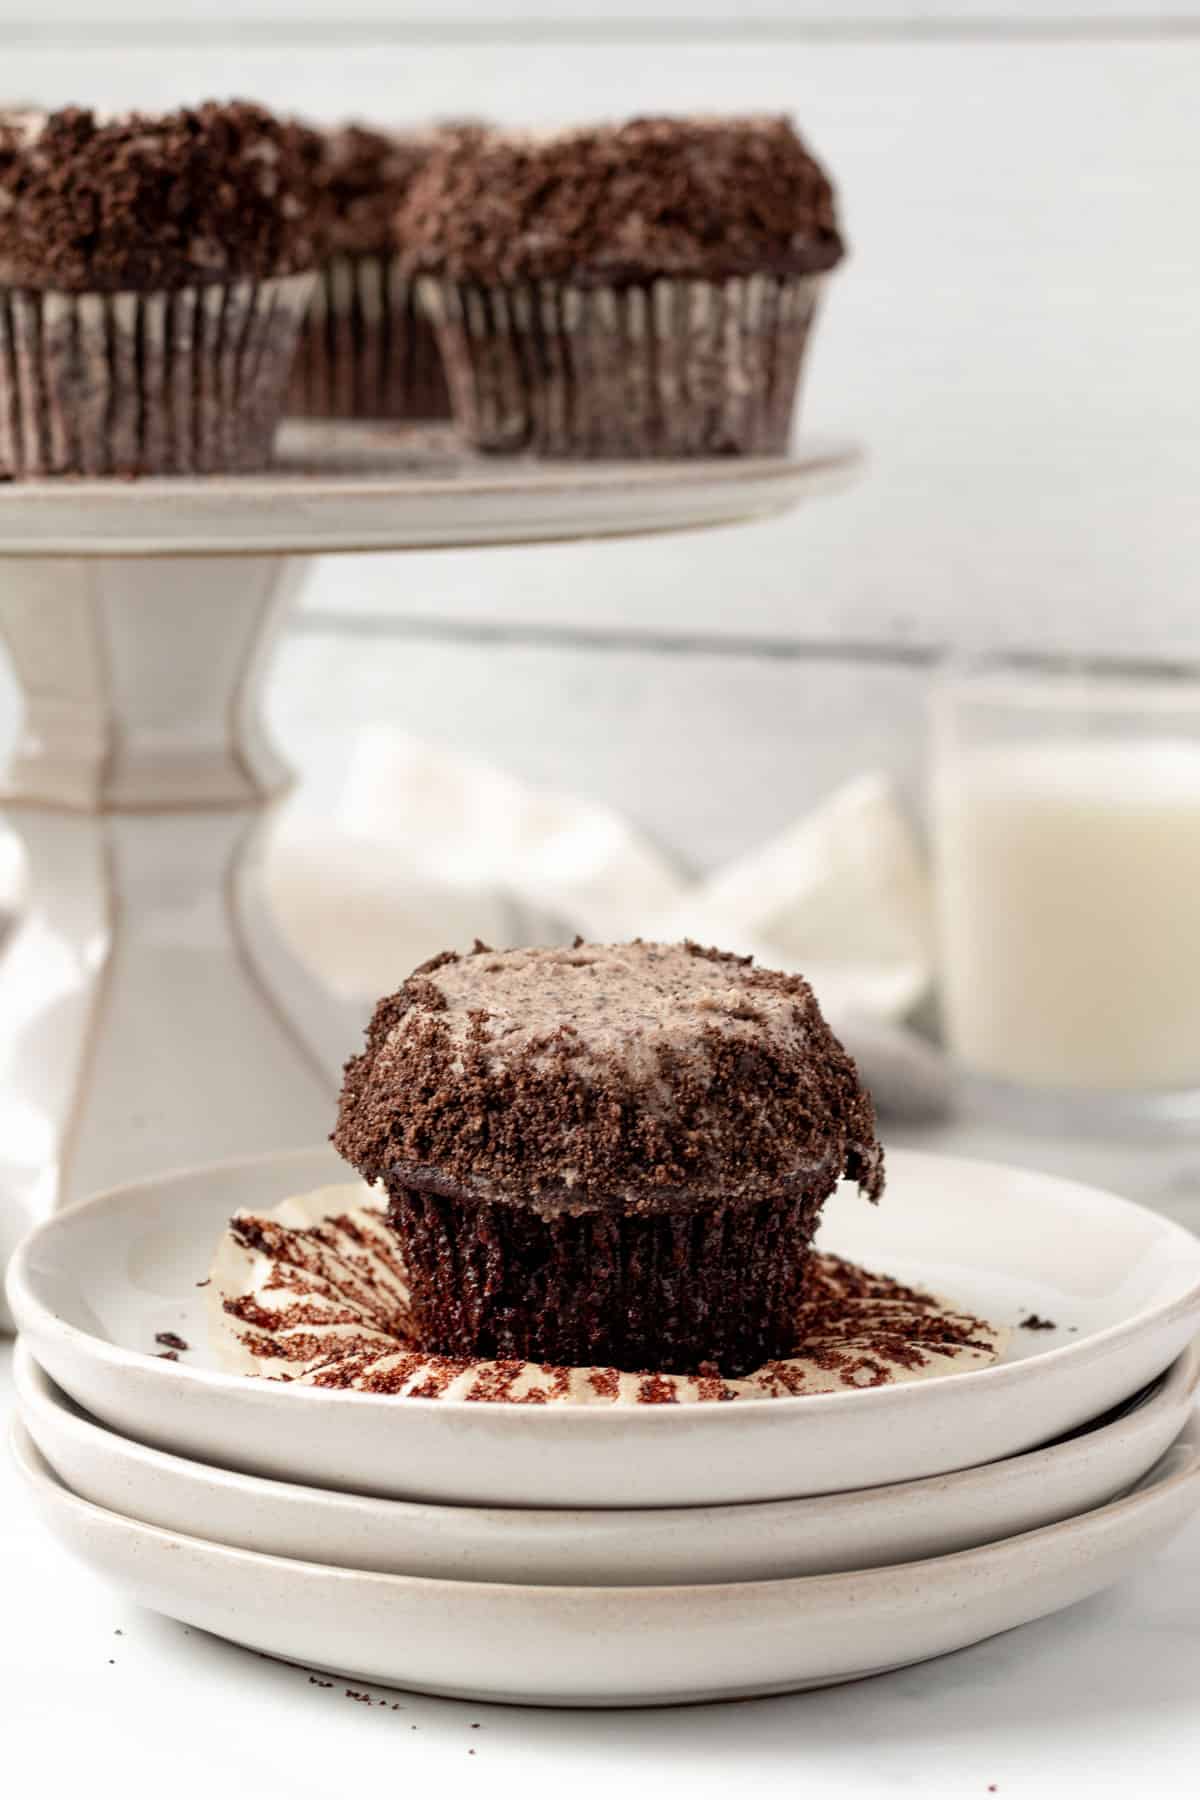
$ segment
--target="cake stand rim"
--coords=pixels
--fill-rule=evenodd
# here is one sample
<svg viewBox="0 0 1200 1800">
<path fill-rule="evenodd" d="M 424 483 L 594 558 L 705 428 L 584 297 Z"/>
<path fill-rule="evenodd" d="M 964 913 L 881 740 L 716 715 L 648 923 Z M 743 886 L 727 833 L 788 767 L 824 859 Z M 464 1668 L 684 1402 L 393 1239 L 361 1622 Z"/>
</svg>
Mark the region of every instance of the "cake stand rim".
<svg viewBox="0 0 1200 1800">
<path fill-rule="evenodd" d="M 259 476 L 123 479 L 70 477 L 0 485 L 0 558 L 326 555 L 576 541 L 587 538 L 656 535 L 745 522 L 787 511 L 813 493 L 849 480 L 865 460 L 863 450 L 850 439 L 814 436 L 800 439 L 791 454 L 777 457 L 624 462 L 519 463 L 467 474 L 291 472 L 284 468 Z"/>
</svg>

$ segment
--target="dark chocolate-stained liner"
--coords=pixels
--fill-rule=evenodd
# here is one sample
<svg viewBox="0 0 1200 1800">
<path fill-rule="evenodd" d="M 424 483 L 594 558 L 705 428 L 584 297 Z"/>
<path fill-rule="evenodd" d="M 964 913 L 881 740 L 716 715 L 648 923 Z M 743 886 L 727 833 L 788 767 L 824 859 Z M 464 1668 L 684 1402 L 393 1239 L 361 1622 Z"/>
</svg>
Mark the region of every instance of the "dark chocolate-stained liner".
<svg viewBox="0 0 1200 1800">
<path fill-rule="evenodd" d="M 331 347 L 330 388 L 333 408 L 338 416 L 347 416 L 353 412 L 357 345 L 354 318 L 354 300 L 356 288 L 353 267 L 339 258 L 327 272 L 328 296 L 326 338 Z"/>
<path fill-rule="evenodd" d="M 578 286 L 547 282 L 492 286 L 427 277 L 420 284 L 422 303 L 436 325 L 456 417 L 469 444 L 488 453 L 531 451 L 545 457 L 622 458 L 781 454 L 787 451 L 799 378 L 825 275 L 782 277 L 758 274 L 715 281 L 668 278 L 621 286 Z"/>
<path fill-rule="evenodd" d="M 220 352 L 217 359 L 217 405 L 224 424 L 222 455 L 227 459 L 233 455 L 236 439 L 234 424 L 237 413 L 236 377 L 241 365 L 241 350 L 245 335 L 247 309 L 239 300 L 235 289 L 222 289 L 219 325 Z"/>
<path fill-rule="evenodd" d="M 359 350 L 354 371 L 353 403 L 356 414 L 360 417 L 384 387 L 386 372 L 383 361 L 384 297 L 384 276 L 381 258 L 361 266 L 352 305 L 353 331 Z"/>
<path fill-rule="evenodd" d="M 564 341 L 557 317 L 557 288 L 552 284 L 540 284 L 533 292 L 530 313 L 531 336 L 537 368 L 547 394 L 546 428 L 550 454 L 564 454 L 571 428 L 573 396 L 573 382 L 570 367 L 564 356 Z"/>
<path fill-rule="evenodd" d="M 260 303 L 253 309 L 245 342 L 247 347 L 246 375 L 250 384 L 251 404 L 254 430 L 260 439 L 270 442 L 284 397 L 292 358 L 277 375 L 275 362 L 280 323 L 280 296 L 276 288 L 259 295 Z M 288 338 L 293 350 L 300 314 L 288 319 Z M 265 413 L 269 397 L 270 417 Z"/>
<path fill-rule="evenodd" d="M 159 293 L 78 294 L 26 289 L 0 289 L 0 472 L 10 476 L 219 473 L 252 471 L 268 465 L 299 326 L 313 277 L 304 274 L 258 283 L 213 284 Z"/>
<path fill-rule="evenodd" d="M 23 427 L 16 355 L 12 293 L 0 286 L 0 469 L 9 469 L 17 459 L 17 446 L 23 442 Z"/>
<path fill-rule="evenodd" d="M 496 1357 L 574 1366 L 600 1362 L 622 1369 L 691 1373 L 707 1362 L 732 1377 L 792 1352 L 805 1263 L 829 1185 L 811 1193 L 769 1199 L 751 1207 L 722 1207 L 707 1213 L 664 1213 L 634 1216 L 581 1213 L 543 1217 L 513 1205 L 460 1202 L 388 1183 L 389 1216 L 401 1242 L 410 1284 L 415 1336 L 427 1353 Z"/>
<path fill-rule="evenodd" d="M 434 328 L 417 302 L 415 283 L 402 273 L 395 257 L 373 253 L 334 256 L 321 270 L 300 333 L 286 407 L 292 416 L 336 419 L 443 419 L 451 417 L 450 398 Z"/>
<path fill-rule="evenodd" d="M 106 442 L 109 436 L 110 399 L 111 381 L 95 381 L 90 375 L 87 346 L 96 341 L 103 345 L 104 366 L 111 366 L 112 349 L 106 295 L 81 296 L 81 303 L 72 309 L 67 322 L 70 338 L 71 361 L 76 373 L 77 405 L 66 413 L 67 434 L 64 448 L 68 466 L 78 467 L 86 474 L 99 473 L 93 465 L 95 445 Z"/>
<path fill-rule="evenodd" d="M 33 348 L 41 342 L 40 311 L 30 307 L 24 291 L 14 290 L 7 295 L 12 342 L 12 363 L 15 404 L 18 428 L 4 461 L 4 473 L 15 473 L 27 460 L 40 467 L 48 453 L 44 421 L 45 411 L 39 381 L 40 357 Z"/>
<path fill-rule="evenodd" d="M 197 352 L 192 361 L 193 440 L 195 464 L 200 465 L 203 455 L 204 421 L 211 418 L 217 420 L 222 455 L 228 442 L 226 434 L 220 431 L 220 421 L 225 417 L 220 404 L 219 371 L 225 348 L 222 328 L 223 296 L 219 289 L 206 289 L 195 292 L 194 325 Z"/>
</svg>

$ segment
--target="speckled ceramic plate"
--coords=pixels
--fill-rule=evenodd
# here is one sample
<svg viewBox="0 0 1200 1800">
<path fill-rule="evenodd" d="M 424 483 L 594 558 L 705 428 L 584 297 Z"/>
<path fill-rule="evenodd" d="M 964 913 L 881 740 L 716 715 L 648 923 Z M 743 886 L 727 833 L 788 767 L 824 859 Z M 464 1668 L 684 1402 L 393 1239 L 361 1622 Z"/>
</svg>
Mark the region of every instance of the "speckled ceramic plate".
<svg viewBox="0 0 1200 1800">
<path fill-rule="evenodd" d="M 442 1579 L 529 1584 L 632 1585 L 746 1581 L 874 1568 L 966 1549 L 1047 1525 L 1106 1503 L 1131 1488 L 1164 1453 L 1186 1422 L 1200 1366 L 1200 1345 L 1193 1345 L 1165 1376 L 1119 1412 L 1049 1447 L 974 1470 L 846 1494 L 736 1506 L 575 1511 L 474 1508 L 377 1499 L 265 1480 L 158 1452 L 102 1427 L 75 1406 L 37 1365 L 26 1345 L 18 1345 L 13 1371 L 20 1416 L 47 1462 L 75 1495 L 160 1528 L 248 1550 L 362 1570 Z"/>
<path fill-rule="evenodd" d="M 154 1528 L 80 1500 L 56 1479 L 20 1426 L 13 1431 L 16 1456 L 43 1519 L 64 1545 L 138 1603 L 265 1653 L 356 1679 L 480 1700 L 571 1706 L 649 1705 L 744 1697 L 855 1679 L 945 1653 L 1071 1605 L 1126 1575 L 1170 1538 L 1200 1502 L 1200 1450 L 1193 1424 L 1130 1497 L 1056 1525 L 959 1554 L 875 1570 L 797 1579 L 681 1586 L 603 1587 L 507 1585 L 369 1573 L 254 1554 Z"/>
<path fill-rule="evenodd" d="M 203 1280 L 221 1227 L 237 1208 L 260 1209 L 338 1178 L 340 1164 L 323 1149 L 193 1170 L 121 1187 L 54 1216 L 26 1239 L 9 1268 L 9 1301 L 38 1361 L 74 1400 L 107 1426 L 164 1450 L 266 1477 L 386 1497 L 477 1505 L 576 1508 L 706 1505 L 793 1498 L 924 1478 L 1018 1454 L 1087 1422 L 1163 1373 L 1200 1327 L 1200 1240 L 1156 1214 L 1098 1190 L 1027 1171 L 914 1153 L 892 1155 L 886 1199 L 878 1209 L 843 1191 L 827 1207 L 821 1247 L 954 1299 L 995 1323 L 1016 1325 L 1032 1312 L 1056 1323 L 1051 1331 L 1013 1330 L 999 1364 L 912 1384 L 747 1403 L 570 1409 L 386 1397 L 284 1385 L 215 1371 L 205 1345 Z M 167 1329 L 195 1347 L 175 1363 L 156 1356 L 155 1336 Z"/>
</svg>

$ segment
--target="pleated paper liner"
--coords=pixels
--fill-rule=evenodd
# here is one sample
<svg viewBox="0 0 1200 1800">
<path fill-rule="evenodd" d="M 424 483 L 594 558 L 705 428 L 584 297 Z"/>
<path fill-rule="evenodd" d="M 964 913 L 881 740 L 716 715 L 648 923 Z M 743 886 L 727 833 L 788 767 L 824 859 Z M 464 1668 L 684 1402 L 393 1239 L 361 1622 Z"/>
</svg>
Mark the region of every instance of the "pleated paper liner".
<svg viewBox="0 0 1200 1800">
<path fill-rule="evenodd" d="M 671 278 L 620 286 L 576 286 L 549 282 L 489 287 L 429 278 L 420 284 L 423 303 L 436 324 L 457 420 L 468 443 L 478 450 L 593 459 L 783 454 L 788 446 L 801 371 L 824 278 L 756 275 L 717 282 Z"/>
<path fill-rule="evenodd" d="M 751 1402 L 912 1382 L 981 1368 L 998 1360 L 1009 1335 L 950 1302 L 821 1254 L 811 1258 L 791 1356 L 769 1361 L 741 1379 L 714 1372 L 683 1375 L 591 1364 L 566 1366 L 514 1359 L 448 1357 L 431 1354 L 414 1343 L 408 1278 L 397 1239 L 380 1207 L 364 1203 L 360 1183 L 309 1192 L 263 1213 L 237 1212 L 220 1240 L 205 1291 L 215 1356 L 226 1371 L 284 1382 L 408 1399 L 464 1400 L 575 1407 Z"/>
<path fill-rule="evenodd" d="M 744 1206 L 714 1205 L 683 1213 L 616 1214 L 563 1212 L 544 1216 L 531 1207 L 458 1200 L 389 1185 L 389 1215 L 409 1276 L 413 1314 L 422 1344 L 441 1353 L 535 1360 L 563 1366 L 595 1361 L 624 1368 L 687 1371 L 708 1364 L 731 1376 L 743 1374 L 791 1348 L 809 1248 L 833 1181 L 824 1173 L 813 1186 Z"/>
<path fill-rule="evenodd" d="M 422 421 L 450 418 L 450 399 L 434 326 L 418 303 L 414 284 L 403 275 L 394 257 L 363 254 L 334 256 L 320 272 L 300 334 L 287 403 L 288 414 L 313 418 Z"/>
<path fill-rule="evenodd" d="M 156 293 L 69 293 L 0 286 L 0 472 L 15 477 L 209 474 L 255 471 L 269 464 L 301 321 L 313 280 L 311 273 L 260 282 L 215 283 Z"/>
</svg>

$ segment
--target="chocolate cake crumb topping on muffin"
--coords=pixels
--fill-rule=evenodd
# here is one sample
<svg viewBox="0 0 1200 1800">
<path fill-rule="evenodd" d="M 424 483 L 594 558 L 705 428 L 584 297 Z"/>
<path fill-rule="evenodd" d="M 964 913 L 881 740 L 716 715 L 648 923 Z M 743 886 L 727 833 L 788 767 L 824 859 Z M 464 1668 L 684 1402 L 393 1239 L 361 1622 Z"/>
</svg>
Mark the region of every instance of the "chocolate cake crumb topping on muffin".
<svg viewBox="0 0 1200 1800">
<path fill-rule="evenodd" d="M 413 184 L 397 225 L 408 263 L 415 270 L 486 283 L 562 278 L 576 283 L 636 281 L 665 275 L 714 279 L 768 272 L 780 275 L 808 274 L 832 268 L 844 254 L 830 182 L 787 118 L 640 118 L 623 125 L 572 130 L 543 138 L 479 132 L 450 141 Z"/>
<path fill-rule="evenodd" d="M 658 1212 L 711 1204 L 749 1205 L 788 1188 L 832 1183 L 844 1172 L 877 1199 L 884 1179 L 869 1097 L 859 1088 L 854 1063 L 832 1035 L 804 978 L 755 968 L 750 960 L 694 945 L 635 943 L 494 952 L 481 945 L 466 958 L 449 952 L 427 963 L 375 1010 L 365 1053 L 349 1064 L 334 1143 L 370 1182 L 382 1176 L 412 1188 L 559 1210 Z"/>
<path fill-rule="evenodd" d="M 329 128 L 298 127 L 298 139 L 306 169 L 313 228 L 321 254 L 391 253 L 397 245 L 396 220 L 413 182 L 433 156 L 457 141 L 482 139 L 484 127 L 464 121 L 388 131 L 355 122 Z"/>
<path fill-rule="evenodd" d="M 395 218 L 412 182 L 442 138 L 437 131 L 385 133 L 356 123 L 329 130 L 309 132 L 306 146 L 311 166 L 312 222 L 322 253 L 389 252 L 395 245 Z"/>
<path fill-rule="evenodd" d="M 51 113 L 0 113 L 0 281 L 14 287 L 97 292 L 170 290 L 212 282 L 273 277 L 311 268 L 316 256 L 305 189 L 305 160 L 296 129 L 255 104 L 233 100 L 153 117 L 135 113 L 107 119 L 75 106 Z"/>
</svg>

